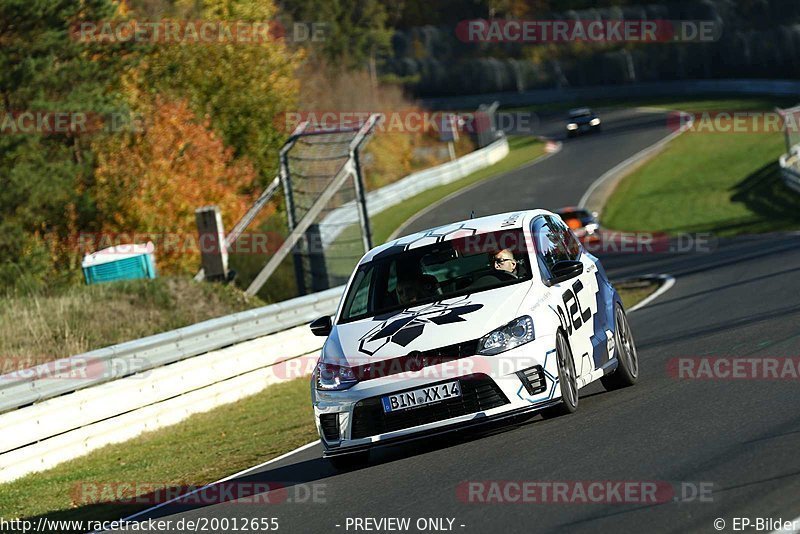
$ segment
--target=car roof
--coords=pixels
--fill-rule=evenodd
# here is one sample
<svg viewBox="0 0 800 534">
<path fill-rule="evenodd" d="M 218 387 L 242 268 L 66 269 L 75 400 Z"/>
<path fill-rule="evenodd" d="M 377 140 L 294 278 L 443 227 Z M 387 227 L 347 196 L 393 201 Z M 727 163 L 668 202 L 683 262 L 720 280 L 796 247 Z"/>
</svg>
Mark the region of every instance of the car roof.
<svg viewBox="0 0 800 534">
<path fill-rule="evenodd" d="M 592 113 L 590 108 L 585 107 L 583 108 L 579 108 L 571 109 L 569 112 L 570 116 L 574 116 L 591 114 Z"/>
<path fill-rule="evenodd" d="M 553 215 L 550 211 L 540 209 L 504 213 L 460 221 L 414 233 L 410 235 L 401 237 L 372 249 L 362 258 L 359 264 L 381 257 L 397 254 L 401 252 L 457 238 L 475 234 L 480 234 L 507 229 L 523 228 L 533 218 L 540 215 Z"/>
</svg>

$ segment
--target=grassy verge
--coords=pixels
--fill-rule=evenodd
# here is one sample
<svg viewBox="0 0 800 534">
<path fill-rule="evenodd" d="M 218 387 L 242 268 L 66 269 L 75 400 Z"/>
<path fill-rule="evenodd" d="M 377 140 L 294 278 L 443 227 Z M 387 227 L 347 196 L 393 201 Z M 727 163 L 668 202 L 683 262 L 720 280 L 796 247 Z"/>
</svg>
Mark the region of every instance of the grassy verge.
<svg viewBox="0 0 800 534">
<path fill-rule="evenodd" d="M 174 426 L 147 433 L 127 442 L 108 446 L 39 474 L 34 474 L 0 486 L 0 515 L 6 518 L 46 515 L 50 518 L 96 520 L 121 518 L 149 506 L 130 504 L 85 502 L 82 497 L 105 483 L 110 487 L 123 483 L 169 487 L 203 485 L 291 450 L 316 438 L 307 379 L 298 379 L 273 386 L 256 395 L 202 414 L 197 414 Z"/>
<path fill-rule="evenodd" d="M 0 300 L 0 373 L 44 362 L 189 325 L 209 319 L 264 305 L 260 299 L 247 297 L 234 287 L 220 284 L 198 284 L 187 278 L 162 277 L 154 280 L 137 280 L 87 286 L 74 286 L 49 294 L 18 294 Z"/>
<path fill-rule="evenodd" d="M 51 519 L 112 520 L 130 515 L 149 506 L 106 502 L 85 501 L 81 496 L 124 483 L 165 487 L 195 486 L 208 483 L 280 455 L 317 438 L 309 399 L 308 380 L 302 378 L 272 386 L 251 397 L 192 417 L 174 426 L 147 433 L 123 443 L 108 446 L 44 472 L 30 475 L 13 482 L 0 485 L 0 516 L 5 518 L 46 516 Z M 655 287 L 618 288 L 627 308 L 654 292 Z"/>
<path fill-rule="evenodd" d="M 631 282 L 614 284 L 623 302 L 624 308 L 628 310 L 655 292 L 660 287 L 660 283 L 653 281 L 648 281 L 644 282 Z"/>
<path fill-rule="evenodd" d="M 777 160 L 784 150 L 783 136 L 778 133 L 741 133 L 733 134 L 688 132 L 672 142 L 664 152 L 624 179 L 613 194 L 603 212 L 603 225 L 620 230 L 678 233 L 683 232 L 712 232 L 721 236 L 792 229 L 800 227 L 800 198 L 782 184 Z"/>
</svg>

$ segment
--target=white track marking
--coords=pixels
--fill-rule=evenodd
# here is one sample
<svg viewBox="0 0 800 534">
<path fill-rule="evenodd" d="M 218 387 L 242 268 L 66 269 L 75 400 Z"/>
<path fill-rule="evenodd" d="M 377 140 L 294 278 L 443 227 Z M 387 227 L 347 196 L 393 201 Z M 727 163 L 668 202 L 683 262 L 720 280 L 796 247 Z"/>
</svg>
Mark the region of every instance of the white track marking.
<svg viewBox="0 0 800 534">
<path fill-rule="evenodd" d="M 242 476 L 273 463 L 277 462 L 287 457 L 303 451 L 321 443 L 317 440 L 301 446 L 291 451 L 252 467 L 247 468 L 241 471 L 191 491 L 179 496 L 136 513 L 120 520 L 122 522 L 130 521 L 149 512 L 151 512 L 164 506 L 204 490 L 210 487 Z"/>
<path fill-rule="evenodd" d="M 648 305 L 649 304 L 661 295 L 673 287 L 677 280 L 673 276 L 666 274 L 662 274 L 660 275 L 654 275 L 663 280 L 662 285 L 652 294 L 634 306 L 627 310 L 630 313 L 638 310 Z M 655 276 L 653 275 L 645 275 L 648 276 Z"/>
</svg>

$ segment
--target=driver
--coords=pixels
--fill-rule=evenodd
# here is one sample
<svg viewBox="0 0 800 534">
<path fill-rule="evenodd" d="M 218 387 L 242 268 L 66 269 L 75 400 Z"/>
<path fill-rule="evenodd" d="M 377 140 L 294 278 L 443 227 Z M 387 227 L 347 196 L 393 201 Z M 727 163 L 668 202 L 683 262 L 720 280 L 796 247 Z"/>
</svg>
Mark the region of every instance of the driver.
<svg viewBox="0 0 800 534">
<path fill-rule="evenodd" d="M 402 278 L 398 280 L 396 288 L 396 293 L 400 304 L 411 304 L 422 298 L 422 291 L 417 277 L 412 277 L 408 278 Z"/>
<path fill-rule="evenodd" d="M 500 271 L 505 271 L 510 273 L 515 276 L 518 276 L 517 269 L 517 262 L 514 257 L 513 252 L 509 249 L 503 249 L 493 255 L 492 260 L 494 269 Z"/>
<path fill-rule="evenodd" d="M 433 275 L 424 274 L 420 275 L 398 279 L 396 289 L 396 293 L 400 304 L 412 304 L 424 299 L 426 299 L 434 295 L 441 294 L 437 280 Z"/>
</svg>

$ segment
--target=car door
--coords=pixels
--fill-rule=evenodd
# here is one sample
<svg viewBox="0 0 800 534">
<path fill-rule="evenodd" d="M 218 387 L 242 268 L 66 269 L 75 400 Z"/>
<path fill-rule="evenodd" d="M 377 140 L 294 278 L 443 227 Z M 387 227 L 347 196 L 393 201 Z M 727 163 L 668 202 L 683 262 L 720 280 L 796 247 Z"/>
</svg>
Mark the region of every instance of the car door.
<svg viewBox="0 0 800 534">
<path fill-rule="evenodd" d="M 542 281 L 550 289 L 550 307 L 558 316 L 562 328 L 568 338 L 575 362 L 575 368 L 578 376 L 586 375 L 593 370 L 591 359 L 591 336 L 593 329 L 592 318 L 596 308 L 593 289 L 592 274 L 586 272 L 586 265 L 580 245 L 568 229 L 559 219 L 549 216 L 540 216 L 533 221 L 532 228 L 536 251 L 536 257 L 542 276 Z M 577 275 L 558 282 L 552 274 L 557 263 L 565 261 L 580 261 L 583 265 L 583 271 Z"/>
<path fill-rule="evenodd" d="M 551 290 L 557 292 L 556 309 L 564 330 L 568 336 L 575 361 L 575 368 L 578 376 L 586 376 L 598 367 L 594 360 L 595 330 L 594 318 L 597 312 L 597 294 L 596 265 L 588 255 L 584 253 L 582 246 L 566 224 L 558 217 L 544 216 L 544 226 L 545 236 L 550 243 L 552 253 L 542 258 L 550 271 L 558 261 L 579 261 L 583 266 L 582 272 L 576 276 L 552 285 Z"/>
<path fill-rule="evenodd" d="M 574 329 L 576 337 L 576 346 L 581 346 L 580 353 L 581 359 L 580 366 L 575 368 L 579 375 L 585 375 L 602 366 L 607 358 L 607 352 L 597 351 L 596 346 L 605 346 L 606 341 L 605 334 L 602 330 L 602 326 L 598 326 L 597 316 L 599 304 L 597 296 L 598 292 L 597 266 L 593 258 L 585 252 L 578 239 L 565 223 L 557 218 L 553 218 L 553 223 L 558 229 L 569 259 L 580 261 L 583 265 L 583 272 L 574 280 L 569 288 L 564 293 L 567 315 Z M 567 306 L 566 300 L 570 301 Z"/>
</svg>

